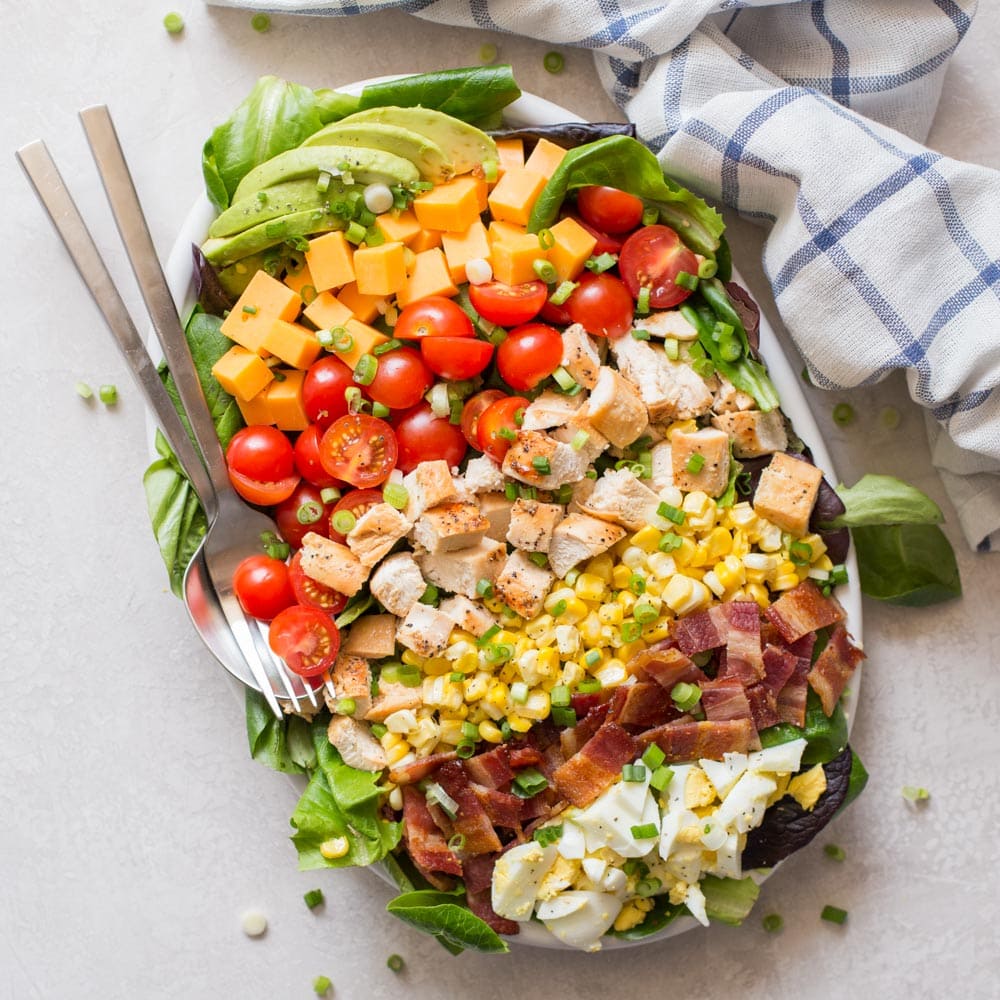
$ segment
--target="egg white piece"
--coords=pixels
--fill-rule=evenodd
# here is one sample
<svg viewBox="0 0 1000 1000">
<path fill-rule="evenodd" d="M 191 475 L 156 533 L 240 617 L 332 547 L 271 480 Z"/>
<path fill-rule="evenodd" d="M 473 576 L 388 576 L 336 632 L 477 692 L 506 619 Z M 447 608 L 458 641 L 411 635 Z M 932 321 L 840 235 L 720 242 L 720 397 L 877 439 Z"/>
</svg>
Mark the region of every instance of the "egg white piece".
<svg viewBox="0 0 1000 1000">
<path fill-rule="evenodd" d="M 706 899 L 699 885 L 695 883 L 689 885 L 685 893 L 684 902 L 691 913 L 703 926 L 709 926 L 709 921 L 706 910 Z"/>
<path fill-rule="evenodd" d="M 578 902 L 583 903 L 565 916 L 542 920 L 548 930 L 566 944 L 587 951 L 595 951 L 600 948 L 602 936 L 612 925 L 622 909 L 623 901 L 621 897 L 610 893 L 587 891 L 575 891 L 561 894 L 558 898 L 561 904 L 568 907 Z"/>
<path fill-rule="evenodd" d="M 589 806 L 578 813 L 574 818 L 575 822 L 584 831 L 587 850 L 592 853 L 603 847 L 609 847 L 624 858 L 636 858 L 645 856 L 656 845 L 660 824 L 660 811 L 650 792 L 648 780 L 637 782 L 622 781 L 612 786 Z M 652 824 L 658 832 L 653 837 L 636 840 L 631 832 L 633 826 Z"/>
<path fill-rule="evenodd" d="M 801 759 L 807 744 L 805 739 L 801 738 L 753 752 L 748 757 L 748 768 L 753 771 L 761 771 L 791 773 L 799 770 Z"/>
<path fill-rule="evenodd" d="M 573 810 L 573 821 L 564 815 L 562 834 L 557 845 L 558 853 L 567 860 L 579 860 L 584 858 L 586 854 L 586 846 L 584 830 L 574 822 L 578 811 Z"/>
<path fill-rule="evenodd" d="M 514 848 L 500 856 L 496 863 L 492 880 L 491 897 L 492 906 L 497 915 L 521 922 L 530 918 L 541 881 L 555 862 L 557 855 L 556 845 L 542 846 L 533 840 Z"/>
<path fill-rule="evenodd" d="M 765 775 L 749 771 L 741 777 L 711 818 L 713 823 L 717 822 L 740 833 L 746 833 L 761 822 L 769 797 L 777 788 L 776 781 Z"/>
<path fill-rule="evenodd" d="M 720 798 L 724 798 L 742 775 L 747 770 L 748 764 L 747 755 L 740 753 L 725 753 L 723 762 L 707 759 L 700 760 L 699 765 L 706 774 L 718 793 Z"/>
</svg>

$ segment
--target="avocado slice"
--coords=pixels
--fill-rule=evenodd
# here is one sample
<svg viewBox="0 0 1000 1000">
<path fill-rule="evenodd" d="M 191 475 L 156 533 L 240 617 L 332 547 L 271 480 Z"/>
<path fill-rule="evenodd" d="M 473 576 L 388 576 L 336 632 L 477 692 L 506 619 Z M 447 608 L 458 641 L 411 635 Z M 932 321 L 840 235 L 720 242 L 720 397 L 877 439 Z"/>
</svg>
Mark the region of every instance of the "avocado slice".
<svg viewBox="0 0 1000 1000">
<path fill-rule="evenodd" d="M 419 133 L 438 146 L 452 163 L 456 174 L 467 173 L 489 161 L 498 162 L 498 155 L 495 143 L 486 133 L 476 127 L 433 109 L 420 107 L 379 107 L 360 111 L 341 120 L 340 125 L 387 124 Z"/>
<path fill-rule="evenodd" d="M 284 182 L 308 178 L 316 179 L 321 171 L 336 175 L 341 172 L 349 172 L 355 181 L 362 184 L 383 183 L 390 185 L 406 185 L 420 180 L 419 170 L 411 161 L 382 150 L 335 145 L 333 146 L 297 147 L 286 151 L 259 165 L 246 174 L 235 191 L 232 200 L 234 204 L 262 190 Z"/>
<path fill-rule="evenodd" d="M 208 262 L 217 268 L 222 268 L 244 258 L 297 237 L 346 228 L 348 221 L 326 208 L 300 211 L 285 215 L 278 219 L 260 223 L 233 236 L 208 238 L 202 246 L 202 251 Z"/>
<path fill-rule="evenodd" d="M 418 169 L 422 178 L 435 183 L 443 183 L 454 175 L 456 170 L 439 145 L 420 133 L 392 124 L 378 122 L 347 124 L 341 121 L 326 126 L 306 139 L 301 145 L 307 147 L 333 144 L 382 150 L 410 160 Z"/>
<path fill-rule="evenodd" d="M 266 188 L 232 205 L 215 219 L 208 230 L 209 237 L 225 237 L 241 232 L 260 223 L 269 221 L 297 211 L 322 208 L 324 203 L 329 201 L 329 195 L 318 190 L 316 178 L 306 178 L 301 180 L 289 181 Z"/>
</svg>

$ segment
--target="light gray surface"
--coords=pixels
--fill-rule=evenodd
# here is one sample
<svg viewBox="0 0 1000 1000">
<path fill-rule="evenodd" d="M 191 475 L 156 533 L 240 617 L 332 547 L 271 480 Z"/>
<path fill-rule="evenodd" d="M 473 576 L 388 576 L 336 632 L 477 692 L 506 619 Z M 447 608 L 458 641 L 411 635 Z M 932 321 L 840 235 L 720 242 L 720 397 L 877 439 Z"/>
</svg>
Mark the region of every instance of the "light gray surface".
<svg viewBox="0 0 1000 1000">
<path fill-rule="evenodd" d="M 592 118 L 614 115 L 583 53 L 569 53 L 564 75 L 554 79 L 540 68 L 546 45 L 435 27 L 397 14 L 324 21 L 279 18 L 264 36 L 250 30 L 249 15 L 182 0 L 187 31 L 172 39 L 159 24 L 168 7 L 135 0 L 82 0 L 78 4 L 6 4 L 1 71 L 8 151 L 0 158 L 0 183 L 7 219 L 2 247 L 2 405 L 5 466 L 0 492 L 5 530 L 0 749 L 0 998 L 308 998 L 315 975 L 329 974 L 339 997 L 465 997 L 673 995 L 801 997 L 988 997 L 1000 995 L 995 927 L 1000 920 L 995 831 L 1000 820 L 998 559 L 968 554 L 954 525 L 945 526 L 958 551 L 967 593 L 963 601 L 923 611 L 865 606 L 868 661 L 854 742 L 872 774 L 866 794 L 815 843 L 788 862 L 764 888 L 757 912 L 744 928 L 715 927 L 656 947 L 591 957 L 521 949 L 508 957 L 454 958 L 382 912 L 388 889 L 365 872 L 299 873 L 287 834 L 296 788 L 247 759 L 240 696 L 200 645 L 179 603 L 169 592 L 147 524 L 140 478 L 147 458 L 142 406 L 88 297 L 13 161 L 13 148 L 37 137 L 48 140 L 132 303 L 137 304 L 75 113 L 88 103 L 109 102 L 162 254 L 198 191 L 201 141 L 265 71 L 323 86 L 373 75 L 475 63 L 482 41 L 496 41 L 523 86 Z M 828 416 L 837 398 L 812 391 L 810 399 L 846 481 L 868 470 L 900 474 L 945 502 L 928 460 L 921 415 L 908 405 L 901 379 L 851 396 L 859 421 L 837 430 Z M 931 144 L 947 153 L 1000 167 L 1000 114 L 997 110 L 999 10 L 988 4 L 953 62 Z M 755 292 L 762 294 L 757 229 L 735 221 L 734 254 Z M 76 380 L 119 385 L 121 402 L 112 410 L 76 397 Z M 265 912 L 271 928 L 262 940 L 244 938 L 239 916 L 250 908 Z M 899 796 L 903 784 L 927 785 L 933 799 L 916 809 Z M 851 911 L 844 928 L 818 920 L 826 902 Z M 301 894 L 316 885 L 326 891 L 326 909 L 311 914 Z M 882 430 L 878 412 L 891 403 L 904 415 L 898 430 Z M 785 916 L 784 932 L 765 935 L 758 917 L 772 911 Z M 838 865 L 821 852 L 828 840 L 842 844 L 849 858 Z M 400 980 L 384 967 L 391 951 L 408 961 Z"/>
</svg>

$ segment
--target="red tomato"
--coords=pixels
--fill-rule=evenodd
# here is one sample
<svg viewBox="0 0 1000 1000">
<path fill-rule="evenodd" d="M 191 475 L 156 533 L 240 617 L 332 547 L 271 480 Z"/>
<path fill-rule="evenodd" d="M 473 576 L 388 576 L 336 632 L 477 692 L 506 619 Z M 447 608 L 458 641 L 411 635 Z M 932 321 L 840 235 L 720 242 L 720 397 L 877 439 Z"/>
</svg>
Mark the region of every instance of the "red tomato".
<svg viewBox="0 0 1000 1000">
<path fill-rule="evenodd" d="M 562 335 L 559 331 L 545 324 L 530 323 L 513 329 L 497 350 L 497 367 L 501 377 L 513 388 L 521 391 L 532 389 L 558 367 L 562 359 L 563 347 Z"/>
<path fill-rule="evenodd" d="M 419 351 L 410 347 L 400 347 L 379 356 L 376 375 L 366 390 L 370 398 L 392 409 L 406 409 L 416 404 L 432 386 L 434 380 L 432 371 Z"/>
<path fill-rule="evenodd" d="M 604 253 L 616 254 L 620 252 L 623 241 L 600 230 L 591 225 L 582 218 L 577 216 L 571 217 L 598 241 L 592 251 L 593 256 L 598 256 Z"/>
<path fill-rule="evenodd" d="M 487 321 L 509 327 L 527 322 L 535 317 L 544 305 L 548 295 L 548 288 L 543 281 L 531 281 L 523 284 L 511 285 L 496 281 L 469 285 L 469 295 L 472 306 Z"/>
<path fill-rule="evenodd" d="M 396 465 L 398 450 L 396 438 L 391 426 L 383 420 L 366 414 L 350 414 L 335 421 L 325 432 L 320 443 L 320 460 L 326 472 L 358 487 L 372 487 L 384 481 Z"/>
<path fill-rule="evenodd" d="M 588 273 L 581 276 L 578 286 L 567 299 L 566 308 L 573 322 L 582 324 L 589 334 L 600 336 L 619 337 L 631 328 L 634 315 L 634 302 L 628 288 L 622 280 L 608 273 L 594 274 Z"/>
<path fill-rule="evenodd" d="M 295 548 L 300 548 L 304 534 L 311 532 L 326 536 L 329 529 L 329 516 L 333 506 L 323 503 L 320 489 L 310 483 L 304 482 L 299 484 L 290 496 L 275 506 L 274 515 L 278 529 L 283 539 Z"/>
<path fill-rule="evenodd" d="M 403 414 L 395 423 L 399 447 L 398 467 L 405 473 L 412 471 L 422 461 L 443 459 L 451 466 L 459 465 L 468 449 L 460 427 L 450 423 L 449 419 L 435 417 L 428 403 L 422 403 Z"/>
<path fill-rule="evenodd" d="M 646 226 L 630 236 L 623 246 L 619 260 L 619 272 L 632 295 L 637 298 L 641 287 L 650 288 L 649 305 L 658 309 L 669 308 L 682 302 L 691 294 L 690 290 L 676 284 L 675 279 L 680 272 L 696 275 L 698 271 L 698 261 L 693 252 L 683 245 L 677 233 L 665 225 Z"/>
<path fill-rule="evenodd" d="M 572 322 L 568 312 L 564 305 L 556 305 L 547 299 L 546 302 L 539 314 L 539 318 L 550 324 L 555 324 L 561 326 L 569 326 Z"/>
<path fill-rule="evenodd" d="M 342 416 L 348 414 L 348 405 L 345 395 L 345 390 L 354 385 L 352 370 L 342 361 L 331 354 L 317 360 L 308 370 L 304 379 L 302 389 L 304 409 L 309 420 L 325 428 Z"/>
<path fill-rule="evenodd" d="M 227 465 L 231 481 L 238 494 L 250 503 L 266 505 L 277 503 L 289 496 L 300 479 L 295 470 L 293 446 L 287 436 L 275 427 L 264 425 L 253 425 L 240 429 L 233 435 L 226 452 Z"/>
<path fill-rule="evenodd" d="M 627 232 L 637 227 L 642 220 L 644 205 L 640 199 L 616 188 L 603 186 L 587 186 L 579 189 L 577 193 L 577 207 L 583 219 L 596 228 L 610 234 Z"/>
<path fill-rule="evenodd" d="M 346 605 L 348 597 L 307 576 L 301 568 L 301 553 L 296 552 L 288 567 L 288 575 L 293 593 L 299 604 L 320 609 L 332 615 L 337 615 Z"/>
<path fill-rule="evenodd" d="M 290 583 L 288 567 L 284 562 L 266 555 L 261 554 L 247 557 L 237 565 L 233 578 L 233 589 L 238 600 L 246 613 L 261 620 L 272 620 L 283 610 L 296 603 L 296 597 Z"/>
<path fill-rule="evenodd" d="M 329 538 L 342 544 L 346 543 L 346 536 L 336 530 L 333 526 L 333 518 L 341 511 L 346 510 L 358 518 L 374 506 L 383 502 L 383 492 L 378 489 L 357 489 L 351 491 L 338 500 L 330 512 L 329 527 Z"/>
<path fill-rule="evenodd" d="M 518 427 L 515 417 L 518 410 L 523 410 L 531 403 L 528 399 L 518 396 L 506 396 L 489 405 L 480 416 L 478 423 L 479 449 L 500 463 L 510 446 L 512 437 L 516 434 Z"/>
<path fill-rule="evenodd" d="M 492 389 L 482 391 L 469 398 L 463 408 L 461 424 L 462 432 L 471 447 L 479 450 L 478 425 L 480 417 L 489 405 L 498 400 L 505 398 L 505 394 L 501 390 Z"/>
<path fill-rule="evenodd" d="M 471 320 L 461 307 L 451 300 L 442 296 L 428 296 L 412 303 L 401 310 L 392 334 L 399 339 L 419 339 L 432 336 L 473 337 L 475 333 Z"/>
<path fill-rule="evenodd" d="M 489 365 L 494 349 L 492 344 L 476 339 L 461 337 L 428 337 L 421 340 L 421 351 L 424 360 L 432 372 L 442 378 L 450 380 L 470 379 L 479 374 Z"/>
<path fill-rule="evenodd" d="M 303 479 L 315 486 L 321 488 L 343 486 L 342 481 L 330 475 L 323 469 L 319 455 L 319 445 L 324 429 L 316 424 L 311 424 L 300 433 L 294 445 L 294 459 L 296 469 Z"/>
<path fill-rule="evenodd" d="M 306 678 L 322 675 L 334 664 L 340 644 L 340 632 L 328 614 L 317 608 L 300 605 L 295 605 L 285 609 L 272 620 L 269 632 L 269 644 L 274 652 L 284 660 L 292 671 Z"/>
</svg>

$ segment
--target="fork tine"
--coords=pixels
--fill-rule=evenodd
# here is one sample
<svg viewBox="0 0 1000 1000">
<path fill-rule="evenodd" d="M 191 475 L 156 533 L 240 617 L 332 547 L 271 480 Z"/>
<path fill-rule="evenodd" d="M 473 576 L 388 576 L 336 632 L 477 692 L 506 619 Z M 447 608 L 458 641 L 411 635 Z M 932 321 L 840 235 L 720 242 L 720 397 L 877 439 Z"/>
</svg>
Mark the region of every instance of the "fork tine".
<svg viewBox="0 0 1000 1000">
<path fill-rule="evenodd" d="M 219 600 L 226 618 L 241 651 L 261 692 L 278 720 L 284 717 L 262 659 L 254 641 L 247 618 L 234 595 L 219 593 Z"/>
<path fill-rule="evenodd" d="M 277 675 L 297 711 L 301 709 L 301 701 L 304 697 L 308 699 L 314 708 L 318 707 L 312 688 L 299 676 L 289 671 L 284 661 L 271 650 L 268 640 L 268 623 L 257 621 L 257 630 L 255 634 L 263 661 Z"/>
</svg>

